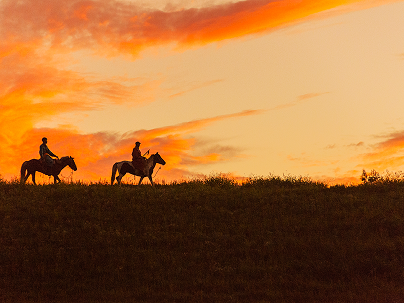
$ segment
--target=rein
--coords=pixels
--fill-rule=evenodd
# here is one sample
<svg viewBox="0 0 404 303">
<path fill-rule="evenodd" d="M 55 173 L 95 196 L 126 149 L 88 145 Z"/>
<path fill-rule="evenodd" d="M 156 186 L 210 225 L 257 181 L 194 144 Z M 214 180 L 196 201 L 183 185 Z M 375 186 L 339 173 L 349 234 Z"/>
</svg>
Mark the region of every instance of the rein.
<svg viewBox="0 0 404 303">
<path fill-rule="evenodd" d="M 155 172 L 154 176 L 151 177 L 154 179 L 161 168 L 162 167 L 160 164 L 160 166 L 156 172 Z M 157 164 L 156 161 L 154 165 Z M 148 152 L 149 152 L 149 151 L 148 150 Z"/>
<path fill-rule="evenodd" d="M 154 179 L 161 168 L 162 167 L 161 164 L 159 168 L 153 177 L 153 179 Z"/>
<path fill-rule="evenodd" d="M 64 179 L 68 179 L 69 181 L 69 178 L 71 183 L 73 179 L 73 172 L 74 172 L 72 168 L 68 165 L 67 165 L 63 167 L 69 166 L 69 167 L 71 171 L 69 176 L 67 177 L 66 177 L 62 174 L 60 173 L 59 175 Z"/>
</svg>

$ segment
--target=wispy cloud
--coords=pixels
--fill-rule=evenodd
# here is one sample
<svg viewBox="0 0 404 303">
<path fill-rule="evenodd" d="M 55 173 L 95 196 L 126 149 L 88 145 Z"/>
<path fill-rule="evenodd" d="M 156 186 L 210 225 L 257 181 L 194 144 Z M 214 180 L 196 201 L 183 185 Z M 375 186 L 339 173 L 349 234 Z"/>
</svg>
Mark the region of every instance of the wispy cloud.
<svg viewBox="0 0 404 303">
<path fill-rule="evenodd" d="M 380 137 L 382 141 L 372 147 L 372 151 L 371 152 L 360 155 L 360 160 L 361 162 L 358 166 L 358 168 L 374 169 L 382 171 L 394 167 L 396 168 L 404 166 L 404 131 L 399 131 L 387 134 Z"/>
<path fill-rule="evenodd" d="M 225 81 L 222 79 L 216 79 L 218 80 L 205 81 L 207 82 L 192 84 L 188 86 L 190 87 L 186 89 L 176 93 L 169 96 L 169 98 L 173 98 L 181 96 L 185 94 L 193 91 L 199 89 L 210 86 L 214 84 L 219 83 Z"/>
<path fill-rule="evenodd" d="M 353 143 L 346 146 L 351 147 L 357 148 L 366 146 L 364 145 L 366 144 L 362 141 L 361 141 L 357 143 Z"/>
<path fill-rule="evenodd" d="M 300 104 L 305 102 L 313 98 L 326 94 L 328 94 L 328 92 L 324 92 L 326 93 L 310 93 L 298 96 L 296 100 L 289 103 L 279 105 L 269 109 L 271 111 L 275 110 L 279 110 L 287 108 L 293 107 Z"/>
<path fill-rule="evenodd" d="M 323 93 L 309 93 L 302 95 L 298 96 L 297 101 L 298 102 L 300 102 L 310 99 L 326 94 L 330 93 L 329 92 L 325 92 Z"/>
<path fill-rule="evenodd" d="M 98 0 L 86 1 L 20 0 L 22 1 L 3 0 L 0 22 L 2 42 L 19 44 L 42 44 L 43 48 L 47 47 L 53 50 L 66 51 L 81 49 L 89 49 L 97 53 L 105 55 L 117 55 L 123 53 L 137 55 L 142 50 L 151 46 L 176 43 L 178 47 L 187 47 L 195 45 L 201 45 L 268 31 L 300 20 L 311 15 L 346 4 L 365 2 L 365 0 L 335 0 L 331 1 L 315 0 L 304 0 L 300 1 L 286 0 L 252 0 L 233 2 L 217 5 L 179 10 L 152 10 L 135 2 Z M 386 0 L 382 3 L 390 2 Z M 7 47 L 3 52 L 7 52 Z"/>
</svg>

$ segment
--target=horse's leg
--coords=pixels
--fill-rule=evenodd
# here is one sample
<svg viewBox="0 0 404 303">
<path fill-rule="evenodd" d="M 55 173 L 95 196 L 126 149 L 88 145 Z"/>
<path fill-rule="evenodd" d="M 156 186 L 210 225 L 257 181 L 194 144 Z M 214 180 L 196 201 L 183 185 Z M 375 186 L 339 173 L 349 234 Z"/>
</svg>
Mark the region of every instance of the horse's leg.
<svg viewBox="0 0 404 303">
<path fill-rule="evenodd" d="M 121 185 L 121 180 L 124 176 L 126 173 L 122 174 L 121 171 L 118 176 L 117 178 L 116 176 L 117 183 L 118 181 L 118 185 Z"/>
<path fill-rule="evenodd" d="M 23 184 L 25 184 L 30 174 L 27 170 L 27 174 L 23 179 Z"/>
<path fill-rule="evenodd" d="M 112 186 L 114 182 L 116 178 L 115 179 L 117 168 L 117 163 L 115 163 L 112 168 L 111 179 L 111 184 Z"/>
<path fill-rule="evenodd" d="M 31 171 L 32 180 L 34 184 L 35 185 L 36 185 L 35 176 L 35 171 L 33 171 L 32 173 Z M 28 179 L 28 176 L 27 177 Z"/>
<path fill-rule="evenodd" d="M 139 180 L 138 184 L 139 186 L 144 178 L 144 176 L 140 176 L 140 180 Z"/>
<path fill-rule="evenodd" d="M 22 184 L 26 184 L 25 183 L 27 179 L 29 174 L 28 171 L 26 171 L 27 175 L 24 174 L 23 176 L 21 173 L 21 180 L 20 180 Z"/>
<path fill-rule="evenodd" d="M 153 179 L 152 181 L 152 176 L 148 176 L 149 179 L 152 186 L 154 186 Z"/>
<path fill-rule="evenodd" d="M 61 181 L 59 177 L 57 176 L 59 175 L 53 175 L 54 179 L 54 184 L 60 183 Z"/>
<path fill-rule="evenodd" d="M 26 162 L 24 162 L 21 167 L 20 174 L 20 183 L 24 184 L 25 182 L 25 173 L 27 173 L 26 164 Z"/>
</svg>

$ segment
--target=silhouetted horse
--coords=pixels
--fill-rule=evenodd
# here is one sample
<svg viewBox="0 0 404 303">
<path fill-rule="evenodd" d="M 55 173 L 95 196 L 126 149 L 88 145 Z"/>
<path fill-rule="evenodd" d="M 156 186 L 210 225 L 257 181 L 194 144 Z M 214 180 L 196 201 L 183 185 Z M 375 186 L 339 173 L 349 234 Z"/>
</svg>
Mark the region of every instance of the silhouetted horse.
<svg viewBox="0 0 404 303">
<path fill-rule="evenodd" d="M 55 161 L 52 167 L 49 167 L 44 163 L 37 159 L 32 159 L 23 163 L 21 167 L 21 180 L 20 178 L 21 183 L 25 183 L 31 174 L 33 183 L 36 184 L 35 179 L 35 174 L 37 171 L 49 176 L 54 176 L 54 183 L 61 182 L 58 176 L 62 169 L 68 166 L 73 170 L 76 171 L 77 167 L 74 161 L 74 157 L 66 156 Z"/>
<path fill-rule="evenodd" d="M 152 185 L 154 185 L 152 178 L 153 169 L 157 163 L 164 165 L 167 163 L 160 157 L 159 153 L 151 155 L 146 161 L 145 167 L 146 175 L 139 170 L 134 168 L 131 161 L 125 161 L 117 162 L 113 165 L 112 170 L 111 181 L 111 185 L 114 183 L 117 170 L 119 174 L 116 178 L 119 185 L 123 176 L 127 173 L 129 173 L 135 176 L 140 176 L 140 179 L 138 185 L 140 185 L 144 177 L 148 177 Z"/>
</svg>

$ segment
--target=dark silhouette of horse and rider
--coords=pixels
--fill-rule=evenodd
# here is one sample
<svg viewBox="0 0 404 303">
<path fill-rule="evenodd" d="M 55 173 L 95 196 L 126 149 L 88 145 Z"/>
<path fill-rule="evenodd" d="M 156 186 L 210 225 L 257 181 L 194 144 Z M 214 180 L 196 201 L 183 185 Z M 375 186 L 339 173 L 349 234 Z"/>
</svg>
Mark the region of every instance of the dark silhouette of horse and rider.
<svg viewBox="0 0 404 303">
<path fill-rule="evenodd" d="M 36 185 L 35 176 L 35 172 L 40 172 L 46 175 L 54 177 L 54 183 L 62 182 L 61 181 L 58 175 L 60 174 L 61 170 L 67 166 L 69 166 L 72 170 L 76 171 L 77 167 L 74 161 L 74 158 L 70 156 L 63 157 L 59 159 L 55 154 L 51 152 L 47 145 L 47 139 L 48 138 L 44 137 L 41 144 L 39 149 L 40 159 L 32 159 L 23 163 L 21 167 L 21 182 L 25 183 L 30 175 L 32 176 L 32 182 Z"/>
<path fill-rule="evenodd" d="M 154 185 L 152 175 L 156 164 L 166 165 L 166 163 L 158 153 L 153 154 L 148 158 L 143 157 L 149 153 L 149 149 L 144 155 L 141 154 L 140 147 L 141 142 L 136 142 L 135 146 L 132 152 L 132 161 L 125 161 L 117 162 L 113 165 L 112 169 L 111 182 L 111 186 L 115 180 L 120 184 L 123 177 L 127 172 L 135 176 L 139 176 L 140 178 L 138 185 L 140 185 L 144 177 L 148 177 L 151 184 Z M 119 174 L 115 179 L 117 170 Z"/>
<path fill-rule="evenodd" d="M 77 167 L 72 156 L 67 156 L 60 158 L 51 151 L 47 145 L 48 139 L 44 137 L 39 149 L 40 159 L 32 159 L 23 163 L 21 167 L 21 183 L 25 183 L 30 175 L 32 178 L 32 182 L 36 185 L 35 176 L 35 172 L 40 172 L 46 175 L 54 177 L 54 184 L 61 182 L 59 175 L 62 169 L 68 166 L 73 170 L 76 171 Z M 149 150 L 144 154 L 142 156 L 140 149 L 140 142 L 136 142 L 132 152 L 132 161 L 123 161 L 115 163 L 112 168 L 111 185 L 114 183 L 117 170 L 119 174 L 116 178 L 119 185 L 123 176 L 127 173 L 140 177 L 139 185 L 146 176 L 149 179 L 151 184 L 154 185 L 152 178 L 154 168 L 157 163 L 164 165 L 167 163 L 160 157 L 159 153 L 153 154 L 148 158 L 145 158 L 145 155 L 149 154 Z"/>
</svg>

